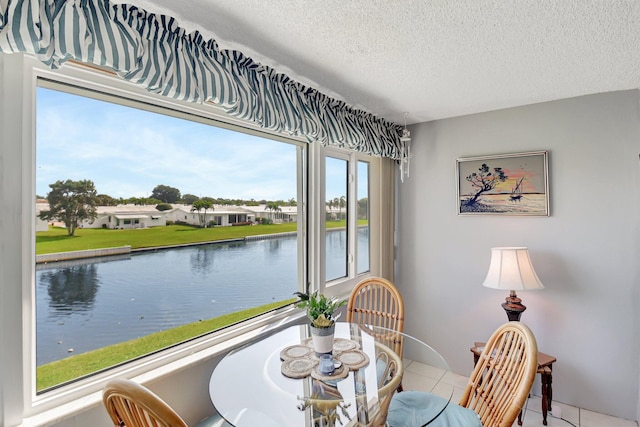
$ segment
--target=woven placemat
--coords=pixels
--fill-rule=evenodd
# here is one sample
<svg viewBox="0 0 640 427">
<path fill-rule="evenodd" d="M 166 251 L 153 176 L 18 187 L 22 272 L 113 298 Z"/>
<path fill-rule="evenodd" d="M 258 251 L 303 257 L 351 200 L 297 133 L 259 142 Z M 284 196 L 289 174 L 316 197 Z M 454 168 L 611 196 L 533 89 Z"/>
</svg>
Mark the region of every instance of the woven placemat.
<svg viewBox="0 0 640 427">
<path fill-rule="evenodd" d="M 360 348 L 360 345 L 356 342 L 352 340 L 343 338 L 334 338 L 333 347 L 333 351 L 334 355 L 341 352 Z M 307 338 L 302 341 L 302 345 L 313 349 L 313 338 Z"/>
<path fill-rule="evenodd" d="M 366 366 L 369 364 L 369 358 L 366 353 L 360 350 L 348 350 L 337 355 L 336 359 L 346 366 L 351 370 L 356 370 Z"/>
<path fill-rule="evenodd" d="M 318 370 L 317 366 L 313 368 L 310 374 L 314 378 L 323 381 L 328 381 L 333 380 L 342 379 L 347 377 L 349 373 L 349 369 L 342 363 L 339 367 L 334 370 L 332 374 L 327 375 L 322 373 Z"/>
<path fill-rule="evenodd" d="M 296 344 L 298 345 L 292 345 L 285 348 L 280 352 L 280 359 L 284 361 L 286 360 L 306 357 L 310 357 L 314 353 L 312 349 L 305 345 Z"/>
<path fill-rule="evenodd" d="M 280 357 L 282 361 L 281 370 L 282 374 L 288 377 L 297 379 L 304 378 L 310 375 L 314 378 L 324 381 L 334 380 L 346 378 L 350 370 L 356 370 L 369 365 L 369 358 L 364 352 L 359 349 L 360 345 L 355 341 L 343 338 L 334 338 L 333 356 L 335 360 L 341 363 L 339 367 L 335 369 L 331 375 L 325 375 L 316 370 L 320 360 L 313 349 L 312 338 L 306 338 L 300 344 L 290 345 L 281 350 Z"/>
<path fill-rule="evenodd" d="M 305 378 L 311 374 L 318 362 L 313 360 L 310 358 L 304 358 L 299 358 L 286 360 L 281 364 L 281 369 L 282 374 L 290 378 L 300 379 L 301 378 Z"/>
</svg>

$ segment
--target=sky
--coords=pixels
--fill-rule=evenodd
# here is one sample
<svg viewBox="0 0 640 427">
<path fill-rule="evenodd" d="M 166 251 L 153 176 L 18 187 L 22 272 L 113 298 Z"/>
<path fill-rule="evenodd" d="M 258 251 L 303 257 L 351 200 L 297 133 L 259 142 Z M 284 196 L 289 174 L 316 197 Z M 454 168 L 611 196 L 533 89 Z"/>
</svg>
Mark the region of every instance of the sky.
<svg viewBox="0 0 640 427">
<path fill-rule="evenodd" d="M 465 178 L 474 172 L 477 174 L 482 164 L 486 163 L 489 167 L 492 174 L 495 167 L 501 167 L 507 177 L 504 182 L 499 182 L 491 193 L 501 194 L 509 194 L 523 177 L 521 188 L 523 193 L 546 193 L 544 170 L 545 172 L 545 158 L 543 154 L 539 153 L 532 153 L 529 155 L 513 156 L 505 157 L 497 156 L 493 159 L 485 158 L 478 160 L 463 161 L 459 163 L 459 169 L 460 194 L 465 195 L 474 194 L 477 190 Z"/>
<path fill-rule="evenodd" d="M 180 189 L 181 194 L 228 198 L 279 200 L 296 199 L 296 149 L 294 145 L 115 104 L 44 88 L 38 88 L 36 143 L 36 195 L 47 196 L 50 184 L 58 180 L 79 180 L 88 179 L 94 182 L 98 194 L 107 194 L 115 198 L 148 197 L 157 185 L 166 185 Z"/>
</svg>

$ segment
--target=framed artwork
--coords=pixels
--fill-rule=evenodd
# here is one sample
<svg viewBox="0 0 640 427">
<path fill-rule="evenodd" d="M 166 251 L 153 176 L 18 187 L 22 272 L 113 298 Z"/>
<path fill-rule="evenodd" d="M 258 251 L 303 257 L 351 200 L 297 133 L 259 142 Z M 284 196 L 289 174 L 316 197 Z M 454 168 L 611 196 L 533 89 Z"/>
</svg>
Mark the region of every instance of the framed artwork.
<svg viewBox="0 0 640 427">
<path fill-rule="evenodd" d="M 547 151 L 531 152 L 477 157 L 461 158 L 456 160 L 457 180 L 457 199 L 459 215 L 503 215 L 549 216 L 548 167 Z"/>
</svg>

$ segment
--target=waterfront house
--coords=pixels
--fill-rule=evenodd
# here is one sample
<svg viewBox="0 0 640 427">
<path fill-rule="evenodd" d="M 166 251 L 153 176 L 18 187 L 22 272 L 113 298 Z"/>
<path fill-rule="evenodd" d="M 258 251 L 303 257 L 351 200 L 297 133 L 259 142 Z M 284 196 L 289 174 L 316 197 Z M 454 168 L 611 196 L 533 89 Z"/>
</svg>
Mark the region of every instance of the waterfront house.
<svg viewBox="0 0 640 427">
<path fill-rule="evenodd" d="M 204 210 L 199 213 L 193 209 L 191 205 L 174 205 L 173 209 L 166 211 L 168 220 L 177 223 L 184 223 L 196 226 L 201 226 L 199 215 L 205 215 L 205 224 L 219 226 L 231 226 L 235 224 L 243 224 L 255 222 L 255 216 L 252 211 L 241 206 L 214 205 L 213 209 L 209 209 L 205 212 Z"/>
<path fill-rule="evenodd" d="M 267 219 L 275 223 L 297 222 L 298 206 L 279 206 L 277 210 L 269 210 L 265 204 L 255 206 L 244 206 L 243 209 L 252 212 L 255 218 L 262 218 Z"/>
<path fill-rule="evenodd" d="M 81 224 L 81 228 L 130 229 L 156 227 L 166 225 L 167 216 L 165 212 L 158 211 L 153 204 L 148 206 L 142 205 L 119 205 L 117 206 L 100 206 L 96 207 L 97 216 L 93 221 L 83 220 Z"/>
<path fill-rule="evenodd" d="M 408 111 L 411 144 L 410 175 L 400 171 L 398 159 L 372 160 L 371 211 L 376 253 L 371 273 L 394 279 L 406 302 L 406 330 L 440 350 L 456 373 L 466 374 L 472 369 L 469 348 L 507 320 L 500 305 L 507 293 L 481 287 L 488 266 L 491 246 L 528 246 L 544 290 L 520 294 L 528 308 L 522 318 L 535 332 L 540 350 L 558 357 L 553 376 L 554 401 L 629 420 L 640 420 L 640 264 L 638 260 L 640 248 L 640 91 L 640 7 L 633 1 L 562 0 L 505 2 L 483 1 L 406 2 L 339 2 L 295 5 L 291 2 L 188 2 L 131 0 L 153 13 L 175 14 L 169 24 L 197 28 L 229 41 L 224 47 L 250 45 L 259 63 L 263 59 L 279 71 L 327 93 L 329 104 L 362 105 L 404 128 L 403 111 Z M 40 78 L 92 90 L 108 90 L 112 96 L 130 95 L 164 109 L 169 100 L 115 79 L 110 61 L 98 62 L 98 42 L 78 53 L 77 62 L 97 61 L 89 67 L 47 61 L 62 45 L 48 42 L 57 32 L 31 31 L 46 21 L 28 22 L 27 16 L 52 3 L 35 0 L 22 16 L 11 16 L 25 1 L 2 2 L 2 25 L 17 24 L 23 30 L 1 35 L 0 50 L 11 52 L 29 48 L 31 53 L 0 53 L 0 130 L 0 183 L 0 326 L 3 343 L 0 347 L 0 426 L 111 426 L 100 403 L 100 392 L 108 372 L 36 397 L 33 387 L 32 303 L 35 156 L 32 149 L 35 131 L 34 82 Z M 550 216 L 457 215 L 456 159 L 540 150 L 549 152 Z M 174 358 L 179 349 L 123 368 L 119 373 L 149 384 L 192 422 L 213 411 L 207 392 L 210 373 L 221 356 L 233 346 L 226 341 Z M 311 162 L 303 188 L 312 190 L 307 218 L 313 228 L 325 211 L 321 188 L 323 143 L 308 130 Z M 225 120 L 236 125 L 253 111 L 264 113 L 261 102 L 237 104 L 190 106 L 177 99 L 171 106 L 224 120 L 223 107 L 238 114 Z M 310 283 L 324 289 L 318 262 L 325 254 L 315 244 L 322 227 L 318 226 L 309 231 Z M 294 311 L 275 311 L 266 323 L 283 323 L 299 320 Z M 260 114 L 261 124 L 246 121 L 251 132 L 271 132 L 270 114 Z M 356 279 L 326 288 L 345 297 Z M 237 342 L 258 330 L 242 326 L 232 331 Z M 13 37 L 37 33 L 40 38 L 29 43 L 14 43 Z M 358 151 L 347 143 L 342 145 L 345 157 Z M 211 104 L 219 101 L 227 92 L 211 95 Z M 399 89 L 404 81 L 413 85 L 411 91 Z M 338 136 L 350 127 L 331 128 Z M 170 81 L 169 75 L 161 75 L 156 81 Z M 309 58 L 295 51 L 306 48 Z"/>
</svg>

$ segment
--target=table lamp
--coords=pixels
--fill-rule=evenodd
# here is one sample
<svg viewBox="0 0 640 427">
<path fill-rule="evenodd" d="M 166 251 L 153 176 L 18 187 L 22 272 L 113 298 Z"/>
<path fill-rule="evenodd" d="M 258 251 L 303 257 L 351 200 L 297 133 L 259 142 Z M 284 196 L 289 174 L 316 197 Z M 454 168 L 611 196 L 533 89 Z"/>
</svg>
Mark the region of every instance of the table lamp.
<svg viewBox="0 0 640 427">
<path fill-rule="evenodd" d="M 496 247 L 491 249 L 491 259 L 488 273 L 482 285 L 489 288 L 509 290 L 510 294 L 502 305 L 510 321 L 519 321 L 521 314 L 526 308 L 516 294 L 517 290 L 535 290 L 544 288 L 533 267 L 526 247 Z"/>
</svg>

